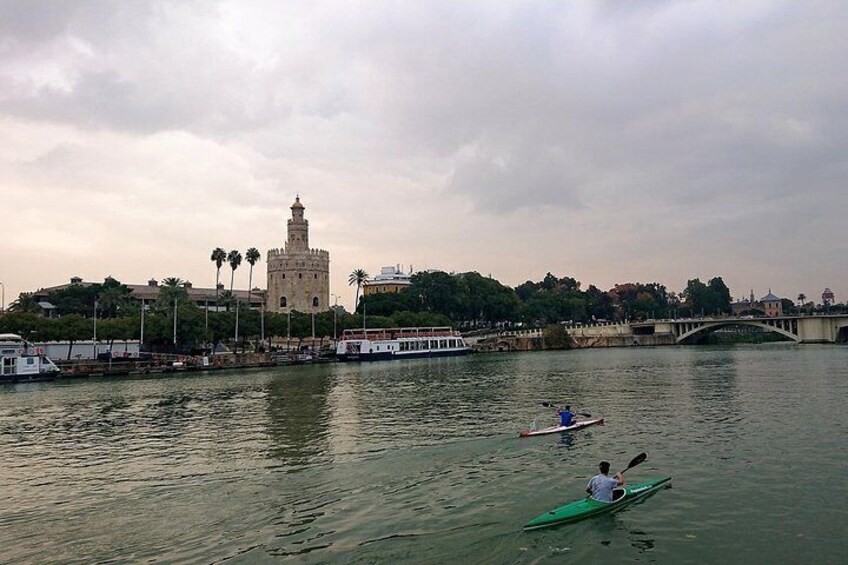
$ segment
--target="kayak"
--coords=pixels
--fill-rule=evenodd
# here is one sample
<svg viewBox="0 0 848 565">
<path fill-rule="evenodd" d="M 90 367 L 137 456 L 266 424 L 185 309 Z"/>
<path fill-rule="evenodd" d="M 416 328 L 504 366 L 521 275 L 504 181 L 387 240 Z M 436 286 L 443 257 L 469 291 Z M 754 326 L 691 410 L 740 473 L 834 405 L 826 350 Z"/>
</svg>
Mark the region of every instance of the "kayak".
<svg viewBox="0 0 848 565">
<path fill-rule="evenodd" d="M 555 426 L 543 428 L 536 430 L 525 431 L 520 433 L 519 437 L 530 437 L 549 434 L 573 431 L 594 425 L 603 425 L 605 419 L 602 418 L 598 419 L 593 419 L 577 421 L 570 426 Z"/>
<path fill-rule="evenodd" d="M 533 519 L 524 526 L 524 530 L 530 530 L 562 524 L 571 523 L 606 512 L 613 512 L 656 491 L 663 486 L 670 483 L 672 477 L 666 477 L 646 482 L 629 484 L 613 489 L 614 500 L 610 502 L 598 501 L 588 497 L 562 506 Z"/>
</svg>

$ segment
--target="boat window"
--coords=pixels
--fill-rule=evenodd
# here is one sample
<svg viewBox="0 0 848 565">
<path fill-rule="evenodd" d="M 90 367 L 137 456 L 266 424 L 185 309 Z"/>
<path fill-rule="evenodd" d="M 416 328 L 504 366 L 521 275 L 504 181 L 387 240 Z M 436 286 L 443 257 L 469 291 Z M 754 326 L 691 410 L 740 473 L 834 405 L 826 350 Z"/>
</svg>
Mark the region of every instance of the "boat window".
<svg viewBox="0 0 848 565">
<path fill-rule="evenodd" d="M 453 348 L 456 347 L 456 340 L 454 339 L 450 339 L 449 342 L 449 347 Z"/>
<path fill-rule="evenodd" d="M 440 340 L 439 341 L 439 347 L 442 348 L 447 348 L 447 340 L 443 339 L 442 339 Z"/>
</svg>

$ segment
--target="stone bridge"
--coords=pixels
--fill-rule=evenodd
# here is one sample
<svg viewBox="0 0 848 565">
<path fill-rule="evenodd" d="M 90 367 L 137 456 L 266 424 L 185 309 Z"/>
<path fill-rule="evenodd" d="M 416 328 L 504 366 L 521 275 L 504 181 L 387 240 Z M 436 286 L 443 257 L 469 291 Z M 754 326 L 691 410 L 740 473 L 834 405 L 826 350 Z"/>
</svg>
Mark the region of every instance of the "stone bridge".
<svg viewBox="0 0 848 565">
<path fill-rule="evenodd" d="M 774 317 L 738 317 L 650 320 L 635 322 L 578 324 L 564 326 L 572 337 L 589 344 L 594 339 L 620 344 L 639 344 L 644 341 L 652 345 L 697 343 L 708 334 L 721 328 L 733 326 L 746 326 L 759 328 L 782 335 L 800 344 L 813 343 L 848 343 L 848 314 L 830 315 L 801 315 Z M 520 330 L 476 332 L 465 337 L 470 343 L 495 336 L 511 336 L 531 339 L 543 337 L 541 328 Z M 646 336 L 669 337 L 665 340 L 647 340 Z"/>
</svg>

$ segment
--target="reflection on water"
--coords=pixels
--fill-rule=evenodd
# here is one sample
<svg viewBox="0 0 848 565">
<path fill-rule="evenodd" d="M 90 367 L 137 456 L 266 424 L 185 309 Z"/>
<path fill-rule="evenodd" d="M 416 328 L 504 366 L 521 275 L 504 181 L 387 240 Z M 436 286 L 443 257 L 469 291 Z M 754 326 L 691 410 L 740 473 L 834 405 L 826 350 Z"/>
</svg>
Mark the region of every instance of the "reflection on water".
<svg viewBox="0 0 848 565">
<path fill-rule="evenodd" d="M 272 442 L 268 452 L 269 456 L 289 468 L 296 468 L 315 461 L 318 457 L 327 455 L 327 440 L 330 423 L 330 414 L 328 401 L 331 390 L 331 378 L 326 374 L 305 373 L 293 375 L 290 379 L 273 380 L 268 384 L 267 407 L 268 416 L 267 433 Z"/>
<path fill-rule="evenodd" d="M 97 379 L 0 387 L 0 530 L 6 535 L 2 560 L 10 562 L 212 562 L 559 563 L 565 555 L 574 562 L 799 562 L 844 563 L 844 525 L 848 520 L 848 503 L 818 484 L 844 485 L 848 349 L 832 347 L 745 347 L 638 348 L 473 356 L 462 358 L 284 368 L 240 374 L 117 380 Z M 526 532 L 520 528 L 532 517 L 583 496 L 584 486 L 602 458 L 621 468 L 641 450 L 649 459 L 626 474 L 634 482 L 673 474 L 676 486 L 612 514 L 557 528 Z M 606 426 L 521 440 L 516 436 L 539 414 L 539 401 L 569 401 L 574 409 L 605 418 Z M 809 461 L 829 461 L 817 470 L 817 482 L 796 480 L 809 474 Z"/>
</svg>

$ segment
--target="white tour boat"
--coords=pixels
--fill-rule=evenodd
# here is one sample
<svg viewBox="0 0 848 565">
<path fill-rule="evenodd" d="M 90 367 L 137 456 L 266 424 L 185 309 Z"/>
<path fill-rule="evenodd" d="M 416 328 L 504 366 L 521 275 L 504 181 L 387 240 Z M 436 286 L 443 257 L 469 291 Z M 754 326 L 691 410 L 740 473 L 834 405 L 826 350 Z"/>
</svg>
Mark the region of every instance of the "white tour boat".
<svg viewBox="0 0 848 565">
<path fill-rule="evenodd" d="M 23 382 L 52 380 L 56 378 L 61 370 L 42 352 L 17 334 L 0 334 L 0 382 Z"/>
<path fill-rule="evenodd" d="M 449 327 L 423 327 L 415 328 L 349 329 L 344 331 L 337 344 L 336 353 L 337 359 L 341 361 L 364 361 L 464 355 L 472 351 L 458 332 Z"/>
</svg>

